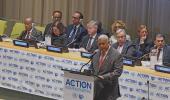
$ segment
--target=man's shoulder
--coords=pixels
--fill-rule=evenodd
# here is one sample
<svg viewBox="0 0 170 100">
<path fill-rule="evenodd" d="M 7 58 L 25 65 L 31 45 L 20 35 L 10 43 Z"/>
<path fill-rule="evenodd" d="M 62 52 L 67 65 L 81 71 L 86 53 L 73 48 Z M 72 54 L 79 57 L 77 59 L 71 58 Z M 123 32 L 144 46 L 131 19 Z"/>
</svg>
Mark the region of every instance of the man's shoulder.
<svg viewBox="0 0 170 100">
<path fill-rule="evenodd" d="M 109 51 L 110 55 L 115 56 L 120 55 L 120 54 L 115 48 L 111 47 L 110 46 L 110 51 L 109 49 L 110 53 Z"/>
<path fill-rule="evenodd" d="M 35 28 L 33 28 L 33 33 L 41 34 L 43 33 L 39 30 Z"/>
<path fill-rule="evenodd" d="M 69 24 L 66 28 L 68 29 L 73 27 L 74 25 L 73 24 Z"/>
</svg>

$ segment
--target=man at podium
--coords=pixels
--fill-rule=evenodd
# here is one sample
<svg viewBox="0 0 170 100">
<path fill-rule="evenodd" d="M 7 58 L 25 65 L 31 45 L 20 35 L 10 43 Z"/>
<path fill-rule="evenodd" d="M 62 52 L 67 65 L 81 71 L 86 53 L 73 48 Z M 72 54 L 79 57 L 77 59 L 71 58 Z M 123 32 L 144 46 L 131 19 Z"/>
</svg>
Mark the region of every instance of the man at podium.
<svg viewBox="0 0 170 100">
<path fill-rule="evenodd" d="M 121 75 L 123 67 L 123 62 L 121 54 L 115 49 L 110 46 L 109 39 L 106 35 L 100 35 L 98 39 L 98 45 L 99 49 L 93 57 L 92 62 L 90 68 L 92 70 L 94 75 L 97 76 L 97 77 L 94 83 L 94 100 L 116 100 L 120 95 L 119 87 L 118 82 L 118 77 Z"/>
</svg>

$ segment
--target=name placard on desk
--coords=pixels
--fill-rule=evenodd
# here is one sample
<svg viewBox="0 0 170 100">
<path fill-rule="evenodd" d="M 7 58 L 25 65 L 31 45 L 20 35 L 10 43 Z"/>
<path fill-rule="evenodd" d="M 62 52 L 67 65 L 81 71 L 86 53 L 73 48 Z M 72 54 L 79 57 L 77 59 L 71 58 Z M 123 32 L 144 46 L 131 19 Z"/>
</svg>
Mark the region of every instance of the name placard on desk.
<svg viewBox="0 0 170 100">
<path fill-rule="evenodd" d="M 157 71 L 166 73 L 170 73 L 170 66 L 159 65 L 155 65 L 155 70 Z"/>
<path fill-rule="evenodd" d="M 13 40 L 13 43 L 15 46 L 26 47 L 28 48 L 29 47 L 29 43 L 25 41 L 21 40 Z"/>
<path fill-rule="evenodd" d="M 92 53 L 86 52 L 80 52 L 82 58 L 86 58 L 91 59 L 93 55 Z"/>
<path fill-rule="evenodd" d="M 62 47 L 49 46 L 46 47 L 47 51 L 48 51 L 60 53 L 62 53 L 63 49 Z"/>
</svg>

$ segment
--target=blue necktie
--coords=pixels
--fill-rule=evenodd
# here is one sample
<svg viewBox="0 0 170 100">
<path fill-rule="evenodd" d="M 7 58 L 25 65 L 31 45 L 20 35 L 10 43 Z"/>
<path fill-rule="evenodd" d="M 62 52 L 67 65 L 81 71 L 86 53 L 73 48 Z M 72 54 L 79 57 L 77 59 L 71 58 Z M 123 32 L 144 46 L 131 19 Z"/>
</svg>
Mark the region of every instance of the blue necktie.
<svg viewBox="0 0 170 100">
<path fill-rule="evenodd" d="M 76 26 L 74 26 L 69 36 L 69 42 L 72 42 L 74 40 L 76 33 Z"/>
</svg>

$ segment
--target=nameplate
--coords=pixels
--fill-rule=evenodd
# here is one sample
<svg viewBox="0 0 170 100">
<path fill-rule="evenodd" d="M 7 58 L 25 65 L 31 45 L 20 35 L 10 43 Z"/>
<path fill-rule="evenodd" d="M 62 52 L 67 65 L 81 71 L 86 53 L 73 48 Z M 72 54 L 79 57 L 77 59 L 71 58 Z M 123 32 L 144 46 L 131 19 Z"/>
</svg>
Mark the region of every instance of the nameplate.
<svg viewBox="0 0 170 100">
<path fill-rule="evenodd" d="M 46 47 L 47 51 L 48 51 L 60 53 L 62 53 L 62 47 L 49 46 Z"/>
<path fill-rule="evenodd" d="M 21 40 L 13 40 L 13 43 L 15 46 L 26 47 L 28 48 L 29 47 L 29 43 L 25 41 Z"/>
<path fill-rule="evenodd" d="M 134 65 L 134 60 L 129 59 L 125 58 L 123 60 L 123 64 L 126 65 L 134 67 L 135 63 Z"/>
<path fill-rule="evenodd" d="M 92 53 L 86 52 L 81 52 L 81 56 L 82 58 L 86 58 L 91 59 L 93 55 Z"/>
<path fill-rule="evenodd" d="M 154 67 L 156 71 L 167 73 L 170 73 L 170 66 L 159 65 L 155 65 L 155 67 Z"/>
</svg>

